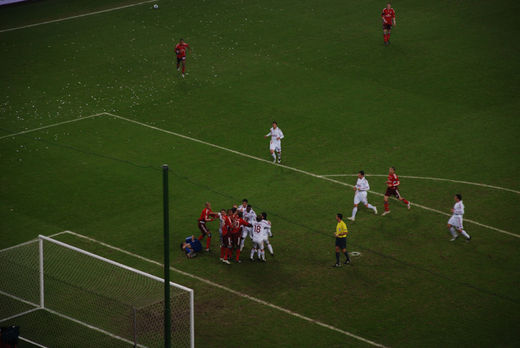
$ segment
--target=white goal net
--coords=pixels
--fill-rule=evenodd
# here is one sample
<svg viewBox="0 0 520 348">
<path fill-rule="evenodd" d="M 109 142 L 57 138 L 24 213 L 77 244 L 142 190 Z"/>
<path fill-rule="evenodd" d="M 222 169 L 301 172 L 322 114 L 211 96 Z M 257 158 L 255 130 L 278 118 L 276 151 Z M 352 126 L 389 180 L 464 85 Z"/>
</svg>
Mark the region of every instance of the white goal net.
<svg viewBox="0 0 520 348">
<path fill-rule="evenodd" d="M 19 325 L 21 335 L 44 346 L 104 347 L 111 346 L 160 347 L 164 345 L 164 280 L 160 278 L 45 236 L 40 236 L 37 240 L 0 250 L 0 326 Z M 170 282 L 171 337 L 172 347 L 194 347 L 194 327 L 193 290 L 177 284 Z"/>
</svg>

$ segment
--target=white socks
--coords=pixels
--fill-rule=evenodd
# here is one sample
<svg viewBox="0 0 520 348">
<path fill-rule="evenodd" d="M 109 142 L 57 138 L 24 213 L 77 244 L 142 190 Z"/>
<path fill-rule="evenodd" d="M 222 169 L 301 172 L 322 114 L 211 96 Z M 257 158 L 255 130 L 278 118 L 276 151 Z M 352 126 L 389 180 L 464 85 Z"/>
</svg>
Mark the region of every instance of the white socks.
<svg viewBox="0 0 520 348">
<path fill-rule="evenodd" d="M 469 239 L 470 237 L 468 233 L 464 230 L 461 230 L 461 234 L 466 238 Z"/>
<path fill-rule="evenodd" d="M 352 211 L 352 218 L 355 218 L 358 208 L 356 207 L 354 207 Z"/>
<path fill-rule="evenodd" d="M 252 248 L 251 251 L 250 256 L 251 260 L 253 258 L 255 253 L 257 250 L 258 249 Z"/>
<path fill-rule="evenodd" d="M 276 155 L 274 151 L 272 154 L 273 159 L 276 161 Z"/>
<path fill-rule="evenodd" d="M 268 243 L 267 247 L 271 255 L 275 254 L 274 253 L 273 249 L 270 243 L 269 245 Z"/>
<path fill-rule="evenodd" d="M 367 204 L 367 208 L 372 209 L 370 210 L 376 211 L 376 208 L 370 204 Z"/>
<path fill-rule="evenodd" d="M 456 231 L 454 227 L 451 227 L 450 230 L 450 232 L 453 238 L 457 238 L 458 236 Z"/>
</svg>

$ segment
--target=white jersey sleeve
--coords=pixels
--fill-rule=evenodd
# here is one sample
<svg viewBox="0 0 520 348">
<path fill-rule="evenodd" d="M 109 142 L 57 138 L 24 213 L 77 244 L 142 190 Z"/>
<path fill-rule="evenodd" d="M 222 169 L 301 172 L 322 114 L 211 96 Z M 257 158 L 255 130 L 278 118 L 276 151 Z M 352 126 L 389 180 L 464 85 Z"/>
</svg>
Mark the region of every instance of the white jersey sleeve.
<svg viewBox="0 0 520 348">
<path fill-rule="evenodd" d="M 271 222 L 268 220 L 264 220 L 262 221 L 264 224 L 264 234 L 269 237 L 273 236 L 272 235 L 271 228 Z"/>
<path fill-rule="evenodd" d="M 464 215 L 464 205 L 462 201 L 458 201 L 460 202 L 455 203 L 453 213 L 456 215 Z"/>
<path fill-rule="evenodd" d="M 283 131 L 279 128 L 277 128 L 278 132 L 278 136 L 280 139 L 280 140 L 284 138 L 284 136 Z"/>
<path fill-rule="evenodd" d="M 369 191 L 370 189 L 370 187 L 368 182 L 365 177 L 360 179 L 358 178 L 356 185 L 357 190 L 362 191 Z"/>
</svg>

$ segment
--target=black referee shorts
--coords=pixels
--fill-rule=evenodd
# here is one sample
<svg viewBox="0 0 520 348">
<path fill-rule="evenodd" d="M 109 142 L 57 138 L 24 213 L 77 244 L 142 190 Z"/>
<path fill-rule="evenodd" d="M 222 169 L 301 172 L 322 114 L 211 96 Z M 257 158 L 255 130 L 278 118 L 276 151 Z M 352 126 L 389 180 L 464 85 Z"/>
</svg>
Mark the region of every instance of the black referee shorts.
<svg viewBox="0 0 520 348">
<path fill-rule="evenodd" d="M 335 246 L 340 248 L 341 249 L 346 249 L 346 237 L 344 238 L 340 238 L 336 237 Z"/>
</svg>

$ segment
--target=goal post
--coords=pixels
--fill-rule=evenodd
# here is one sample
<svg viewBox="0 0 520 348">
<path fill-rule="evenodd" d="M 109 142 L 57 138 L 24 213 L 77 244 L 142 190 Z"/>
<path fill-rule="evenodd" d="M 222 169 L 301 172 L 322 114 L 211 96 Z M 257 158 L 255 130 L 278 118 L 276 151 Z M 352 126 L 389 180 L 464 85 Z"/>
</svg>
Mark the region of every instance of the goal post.
<svg viewBox="0 0 520 348">
<path fill-rule="evenodd" d="M 46 236 L 40 236 L 36 240 L 0 251 L 0 267 L 5 274 L 0 279 L 0 325 L 9 325 L 23 319 L 26 324 L 24 334 L 27 338 L 42 342 L 51 342 L 50 346 L 109 346 L 108 340 L 116 341 L 123 346 L 152 347 L 162 347 L 164 343 L 164 279 Z M 194 293 L 192 289 L 170 282 L 169 287 L 171 319 L 171 342 L 174 347 L 194 347 Z M 60 330 L 47 324 L 45 318 L 60 318 Z M 74 334 L 67 339 L 62 327 L 69 328 Z M 29 325 L 33 316 L 40 324 Z M 51 340 L 60 336 L 60 345 Z M 75 333 L 83 326 L 83 336 Z"/>
</svg>

